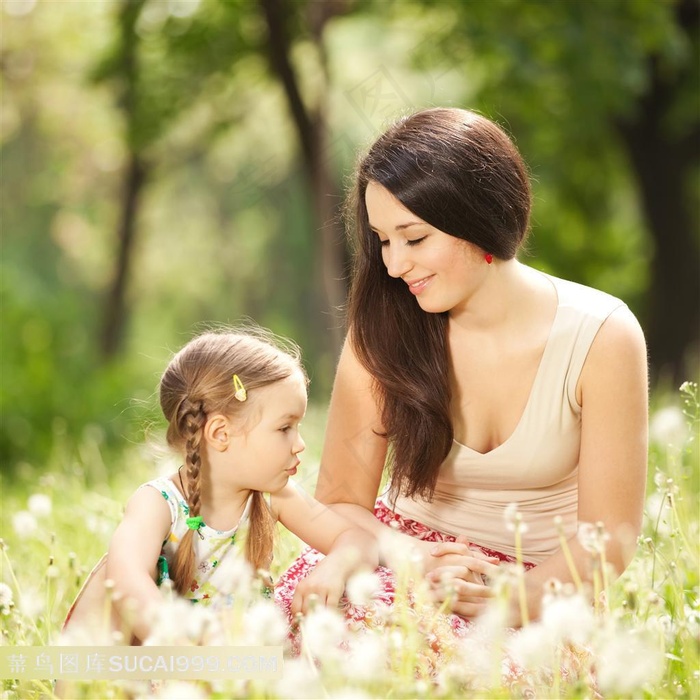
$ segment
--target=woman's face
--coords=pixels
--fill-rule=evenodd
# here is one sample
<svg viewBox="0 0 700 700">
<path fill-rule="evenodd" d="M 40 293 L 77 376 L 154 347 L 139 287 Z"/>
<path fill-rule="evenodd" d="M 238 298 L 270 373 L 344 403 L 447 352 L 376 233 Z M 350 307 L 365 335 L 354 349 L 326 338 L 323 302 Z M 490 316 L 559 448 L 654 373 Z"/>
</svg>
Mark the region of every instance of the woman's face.
<svg viewBox="0 0 700 700">
<path fill-rule="evenodd" d="M 445 233 L 427 223 L 411 212 L 383 186 L 370 180 L 365 191 L 365 201 L 371 228 L 381 241 L 383 261 L 390 276 L 402 279 L 407 285 L 409 292 L 415 296 L 421 308 L 427 312 L 436 313 L 448 311 L 455 312 L 465 305 L 486 273 L 487 267 L 483 251 L 473 244 Z"/>
</svg>

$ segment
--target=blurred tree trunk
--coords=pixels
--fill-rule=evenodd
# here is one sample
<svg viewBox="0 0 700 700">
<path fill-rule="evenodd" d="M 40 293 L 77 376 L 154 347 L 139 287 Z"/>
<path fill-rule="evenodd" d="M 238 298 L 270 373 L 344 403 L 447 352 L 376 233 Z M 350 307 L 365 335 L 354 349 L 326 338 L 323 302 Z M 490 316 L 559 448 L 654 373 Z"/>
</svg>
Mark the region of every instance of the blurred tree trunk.
<svg viewBox="0 0 700 700">
<path fill-rule="evenodd" d="M 688 352 L 696 351 L 700 332 L 700 247 L 697 234 L 698 220 L 690 210 L 687 188 L 700 154 L 700 122 L 698 113 L 689 133 L 679 136 L 669 133 L 669 116 L 676 99 L 683 76 L 663 65 L 658 57 L 650 57 L 650 87 L 639 102 L 633 119 L 619 123 L 618 127 L 638 181 L 643 208 L 655 246 L 649 301 L 648 341 L 651 361 L 657 373 L 670 376 L 677 383 L 690 377 Z M 678 7 L 677 14 L 679 25 L 696 51 L 700 24 L 700 6 L 696 0 L 684 0 Z"/>
<path fill-rule="evenodd" d="M 137 226 L 137 219 L 142 191 L 146 181 L 147 167 L 137 153 L 132 151 L 125 174 L 121 207 L 121 218 L 117 234 L 118 248 L 116 265 L 110 289 L 106 298 L 103 316 L 104 321 L 101 346 L 104 360 L 113 357 L 119 350 L 124 333 L 127 315 L 126 294 L 128 275 L 131 265 L 133 245 Z"/>
<path fill-rule="evenodd" d="M 290 5 L 284 0 L 259 0 L 267 26 L 269 59 L 273 71 L 282 84 L 299 138 L 304 166 L 309 183 L 313 214 L 319 247 L 313 271 L 326 298 L 316 311 L 320 342 L 337 355 L 343 338 L 343 327 L 340 309 L 346 299 L 345 273 L 346 249 L 344 243 L 344 233 L 340 223 L 339 210 L 342 200 L 339 188 L 333 177 L 327 145 L 327 124 L 325 111 L 328 77 L 322 34 L 327 21 L 345 10 L 347 3 L 342 1 L 311 2 L 308 7 L 312 14 L 309 22 L 324 72 L 324 84 L 318 87 L 319 99 L 315 107 L 307 107 L 304 102 L 290 57 L 291 43 L 289 35 Z"/>
<path fill-rule="evenodd" d="M 134 29 L 145 0 L 123 0 L 118 15 L 119 32 L 118 46 L 113 58 L 114 63 L 109 69 L 118 80 L 119 90 L 119 104 L 125 117 L 129 158 L 124 174 L 120 212 L 117 234 L 116 264 L 105 300 L 102 317 L 101 348 L 103 361 L 114 357 L 121 347 L 127 320 L 126 290 L 131 264 L 142 192 L 146 182 L 149 169 L 141 152 L 138 113 L 138 94 L 139 72 L 138 53 L 139 35 Z"/>
</svg>

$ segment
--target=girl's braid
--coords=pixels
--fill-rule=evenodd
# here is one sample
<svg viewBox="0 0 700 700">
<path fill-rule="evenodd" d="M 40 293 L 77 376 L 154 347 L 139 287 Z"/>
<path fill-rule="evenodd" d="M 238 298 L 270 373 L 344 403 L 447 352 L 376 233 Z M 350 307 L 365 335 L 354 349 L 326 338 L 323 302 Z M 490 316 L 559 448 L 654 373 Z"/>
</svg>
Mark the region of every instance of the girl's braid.
<svg viewBox="0 0 700 700">
<path fill-rule="evenodd" d="M 188 491 L 187 497 L 190 517 L 199 516 L 200 502 L 200 486 L 199 482 L 202 462 L 200 451 L 204 428 L 207 418 L 202 401 L 191 402 L 186 400 L 182 403 L 179 424 L 180 431 L 185 441 L 186 468 Z"/>
<path fill-rule="evenodd" d="M 200 503 L 200 480 L 201 462 L 200 447 L 207 418 L 202 401 L 192 402 L 186 399 L 179 407 L 177 424 L 180 434 L 185 441 L 187 488 L 186 496 L 190 517 L 195 517 L 199 515 Z M 182 539 L 172 562 L 172 579 L 177 592 L 184 595 L 191 584 L 195 568 L 195 551 L 194 530 L 188 529 Z"/>
</svg>

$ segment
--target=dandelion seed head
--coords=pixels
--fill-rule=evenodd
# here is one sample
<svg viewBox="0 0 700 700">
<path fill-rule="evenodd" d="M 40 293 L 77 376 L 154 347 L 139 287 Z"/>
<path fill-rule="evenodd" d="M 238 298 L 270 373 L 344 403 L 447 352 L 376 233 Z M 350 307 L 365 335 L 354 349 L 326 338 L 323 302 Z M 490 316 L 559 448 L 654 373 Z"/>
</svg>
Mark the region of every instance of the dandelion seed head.
<svg viewBox="0 0 700 700">
<path fill-rule="evenodd" d="M 304 621 L 302 634 L 303 640 L 312 655 L 321 658 L 334 655 L 337 651 L 340 644 L 346 639 L 347 631 L 343 617 L 335 610 L 321 606 L 319 606 L 307 615 Z"/>
<path fill-rule="evenodd" d="M 594 614 L 591 606 L 582 595 L 577 594 L 566 596 L 550 597 L 543 601 L 543 609 L 541 619 L 541 624 L 551 635 L 556 642 L 565 641 L 570 641 L 577 644 L 584 644 L 588 642 L 594 630 L 595 624 Z"/>
<path fill-rule="evenodd" d="M 654 591 L 650 591 L 647 596 L 647 601 L 650 606 L 657 606 L 661 604 L 662 600 L 658 594 Z"/>
<path fill-rule="evenodd" d="M 696 639 L 700 637 L 700 610 L 692 607 L 686 604 L 684 607 L 684 611 L 685 615 L 684 620 L 687 629 L 692 638 Z"/>
<path fill-rule="evenodd" d="M 110 533 L 112 529 L 112 526 L 107 519 L 91 513 L 84 518 L 85 527 L 91 532 L 95 534 L 101 535 Z"/>
<path fill-rule="evenodd" d="M 609 540 L 609 536 L 602 527 L 597 524 L 583 522 L 579 522 L 577 532 L 577 538 L 582 547 L 588 552 L 592 554 L 598 555 L 605 551 L 605 542 Z"/>
<path fill-rule="evenodd" d="M 13 514 L 12 519 L 12 525 L 15 532 L 19 537 L 27 537 L 37 532 L 38 524 L 34 515 L 28 511 L 24 510 L 21 510 Z"/>
<path fill-rule="evenodd" d="M 518 504 L 514 502 L 510 502 L 505 508 L 503 512 L 503 517 L 506 529 L 510 532 L 515 532 L 519 514 L 518 511 Z"/>
<path fill-rule="evenodd" d="M 424 680 L 421 679 L 415 682 L 414 691 L 419 695 L 425 695 L 429 692 L 430 688 L 429 684 Z"/>
<path fill-rule="evenodd" d="M 554 635 L 544 624 L 532 623 L 515 632 L 507 641 L 507 651 L 516 663 L 527 669 L 536 669 L 540 667 L 551 668 L 554 663 L 556 642 Z"/>
<path fill-rule="evenodd" d="M 46 575 L 48 579 L 57 579 L 60 575 L 60 569 L 54 564 L 52 564 L 47 567 Z"/>
<path fill-rule="evenodd" d="M 658 411 L 652 415 L 649 424 L 649 436 L 651 441 L 666 445 L 672 445 L 679 446 L 683 444 L 687 438 L 687 427 L 685 417 L 681 409 L 676 406 L 668 406 Z"/>
<path fill-rule="evenodd" d="M 349 651 L 344 661 L 344 673 L 349 678 L 355 678 L 363 680 L 369 680 L 381 678 L 386 673 L 387 667 L 387 655 L 386 640 L 382 633 L 365 632 L 351 637 L 349 644 Z"/>
<path fill-rule="evenodd" d="M 310 698 L 324 697 L 326 693 L 319 681 L 318 672 L 306 659 L 291 659 L 285 660 L 282 678 L 276 683 L 276 690 L 279 697 L 289 698 L 291 700 L 306 700 Z"/>
<path fill-rule="evenodd" d="M 45 606 L 44 597 L 39 590 L 32 588 L 22 590 L 22 594 L 19 600 L 19 609 L 22 615 L 26 618 L 33 620 L 37 618 L 43 613 Z"/>
<path fill-rule="evenodd" d="M 624 585 L 624 590 L 626 594 L 632 595 L 636 595 L 639 591 L 639 583 L 635 580 L 631 579 L 626 581 Z"/>
<path fill-rule="evenodd" d="M 669 536 L 671 529 L 671 513 L 669 503 L 662 493 L 655 491 L 646 499 L 645 510 L 650 522 L 654 523 L 657 533 L 664 536 Z"/>
<path fill-rule="evenodd" d="M 652 643 L 650 638 L 639 630 L 630 631 L 622 630 L 613 630 L 603 641 L 596 653 L 596 670 L 599 687 L 603 695 L 635 695 L 646 685 L 658 682 L 663 674 L 665 664 L 662 650 Z"/>
<path fill-rule="evenodd" d="M 351 577 L 346 584 L 346 593 L 348 598 L 352 604 L 361 606 L 369 604 L 380 587 L 381 583 L 379 577 L 373 572 L 361 572 Z"/>
<path fill-rule="evenodd" d="M 399 650 L 403 648 L 404 644 L 404 638 L 402 633 L 398 629 L 394 629 L 389 635 L 388 640 L 391 647 L 395 650 Z"/>
<path fill-rule="evenodd" d="M 38 518 L 44 518 L 49 516 L 52 511 L 52 502 L 50 497 L 44 494 L 37 493 L 30 496 L 28 500 L 28 509 L 31 514 Z"/>
<path fill-rule="evenodd" d="M 649 628 L 659 630 L 666 640 L 667 644 L 672 645 L 675 638 L 678 632 L 678 628 L 671 617 L 667 613 L 662 615 L 654 616 L 649 617 Z"/>
<path fill-rule="evenodd" d="M 7 584 L 0 582 L 0 614 L 4 615 L 8 615 L 14 603 L 12 589 Z"/>
<path fill-rule="evenodd" d="M 150 624 L 150 632 L 148 636 L 143 642 L 144 646 L 171 646 L 181 643 L 186 644 L 190 642 L 191 635 L 195 636 L 201 627 L 201 622 L 196 618 L 200 615 L 203 608 L 191 604 L 187 599 L 177 597 L 170 599 L 165 599 L 145 613 L 145 617 Z"/>
<path fill-rule="evenodd" d="M 562 582 L 558 578 L 554 577 L 550 577 L 545 582 L 543 586 L 545 593 L 552 595 L 559 595 L 562 591 Z"/>
<path fill-rule="evenodd" d="M 252 605 L 244 614 L 244 633 L 245 639 L 244 643 L 253 646 L 282 645 L 287 635 L 287 622 L 281 610 L 271 601 L 261 600 Z"/>
<path fill-rule="evenodd" d="M 421 569 L 422 561 L 422 556 L 420 551 L 415 547 L 413 543 L 402 540 L 396 541 L 394 539 L 388 540 L 380 537 L 380 544 L 389 545 L 386 547 L 388 563 L 388 567 L 400 575 L 408 574 L 411 575 L 415 574 L 417 579 Z"/>
<path fill-rule="evenodd" d="M 462 684 L 469 683 L 484 687 L 489 686 L 494 668 L 500 664 L 500 654 L 494 640 L 497 639 L 489 625 L 481 625 L 477 623 L 470 628 L 466 637 L 459 642 L 455 655 L 455 661 L 451 662 L 445 670 L 446 677 Z M 468 664 L 464 663 L 463 659 L 469 659 Z M 503 628 L 501 627 L 495 634 L 499 634 Z"/>
<path fill-rule="evenodd" d="M 254 572 L 250 564 L 242 557 L 228 557 L 219 563 L 221 574 L 222 587 L 220 589 L 223 594 L 240 595 L 244 595 L 251 597 L 256 587 L 254 584 Z"/>
</svg>

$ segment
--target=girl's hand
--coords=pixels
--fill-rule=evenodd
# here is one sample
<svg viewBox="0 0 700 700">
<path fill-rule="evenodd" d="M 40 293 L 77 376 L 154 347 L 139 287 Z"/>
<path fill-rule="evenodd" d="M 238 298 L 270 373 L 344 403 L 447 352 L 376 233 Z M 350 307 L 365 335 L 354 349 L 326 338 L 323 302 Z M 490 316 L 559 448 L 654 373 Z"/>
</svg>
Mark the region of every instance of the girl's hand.
<svg viewBox="0 0 700 700">
<path fill-rule="evenodd" d="M 347 577 L 334 560 L 334 556 L 330 555 L 321 561 L 309 575 L 298 584 L 291 605 L 292 616 L 300 612 L 305 615 L 318 605 L 330 607 L 337 607 L 344 590 Z"/>
</svg>

